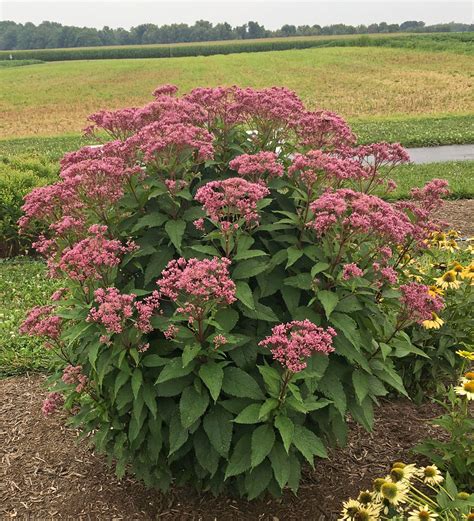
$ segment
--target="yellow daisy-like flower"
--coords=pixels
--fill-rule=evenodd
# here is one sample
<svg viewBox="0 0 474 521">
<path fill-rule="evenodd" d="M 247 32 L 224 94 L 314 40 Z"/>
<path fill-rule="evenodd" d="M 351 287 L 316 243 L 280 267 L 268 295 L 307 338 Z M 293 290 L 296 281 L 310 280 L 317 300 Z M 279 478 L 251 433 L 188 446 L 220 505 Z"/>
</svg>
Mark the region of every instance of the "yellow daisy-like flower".
<svg viewBox="0 0 474 521">
<path fill-rule="evenodd" d="M 451 265 L 453 265 L 452 270 L 458 274 L 461 274 L 465 269 L 465 267 L 460 264 L 460 263 L 456 261 Z"/>
<path fill-rule="evenodd" d="M 438 514 L 431 511 L 427 505 L 421 507 L 416 510 L 413 510 L 408 513 L 409 515 L 407 521 L 430 521 L 438 517 Z"/>
<path fill-rule="evenodd" d="M 468 360 L 474 361 L 474 351 L 471 351 L 459 350 L 455 352 L 461 357 Z"/>
<path fill-rule="evenodd" d="M 453 229 L 452 229 L 447 232 L 447 236 L 452 239 L 454 239 L 459 238 L 460 234 L 459 232 Z"/>
<path fill-rule="evenodd" d="M 468 380 L 474 380 L 474 371 L 469 371 L 464 374 L 464 378 Z"/>
<path fill-rule="evenodd" d="M 380 506 L 370 504 L 364 505 L 355 500 L 350 500 L 342 505 L 345 505 L 342 512 L 342 516 L 338 521 L 378 521 L 380 518 Z"/>
<path fill-rule="evenodd" d="M 408 465 L 398 462 L 393 464 L 392 469 L 390 473 L 390 477 L 393 481 L 397 482 L 398 481 L 402 481 L 409 482 L 414 475 L 416 475 L 418 469 L 415 464 L 408 464 Z"/>
<path fill-rule="evenodd" d="M 462 284 L 457 279 L 457 273 L 452 270 L 446 272 L 443 276 L 435 279 L 436 285 L 444 289 L 457 289 Z"/>
<path fill-rule="evenodd" d="M 466 379 L 468 378 L 463 378 L 461 381 L 459 386 L 454 387 L 455 392 L 459 396 L 465 396 L 467 400 L 474 400 L 474 380 Z"/>
<path fill-rule="evenodd" d="M 444 323 L 444 322 L 435 312 L 431 312 L 431 319 L 423 321 L 422 326 L 426 329 L 440 329 L 440 328 Z"/>
<path fill-rule="evenodd" d="M 472 512 L 470 513 L 465 515 L 465 520 L 468 521 L 474 521 L 474 512 Z"/>
<path fill-rule="evenodd" d="M 440 484 L 444 481 L 444 479 L 440 471 L 436 465 L 432 465 L 421 468 L 420 473 L 423 480 L 426 484 L 433 486 Z"/>
<path fill-rule="evenodd" d="M 434 285 L 430 285 L 428 289 L 428 294 L 433 297 L 440 296 L 444 295 L 444 291 L 440 288 Z"/>
<path fill-rule="evenodd" d="M 380 493 L 382 498 L 387 500 L 391 505 L 397 506 L 398 504 L 406 502 L 407 498 L 408 489 L 406 485 L 402 482 L 391 482 L 387 481 L 381 486 Z"/>
<path fill-rule="evenodd" d="M 460 274 L 460 277 L 463 279 L 470 279 L 470 280 L 474 279 L 474 263 L 472 263 L 468 266 L 466 266 Z"/>
<path fill-rule="evenodd" d="M 362 507 L 361 503 L 358 501 L 351 499 L 349 499 L 349 500 L 343 503 L 343 509 L 341 515 L 340 521 L 345 520 L 349 520 L 353 519 L 360 507 Z"/>
</svg>

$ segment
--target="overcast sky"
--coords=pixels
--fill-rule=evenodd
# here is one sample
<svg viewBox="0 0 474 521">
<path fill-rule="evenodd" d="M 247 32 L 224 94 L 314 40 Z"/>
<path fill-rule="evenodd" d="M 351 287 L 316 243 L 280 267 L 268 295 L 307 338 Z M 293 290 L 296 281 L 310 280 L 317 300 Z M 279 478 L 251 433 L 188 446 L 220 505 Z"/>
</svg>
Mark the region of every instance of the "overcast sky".
<svg viewBox="0 0 474 521">
<path fill-rule="evenodd" d="M 153 23 L 159 25 L 181 22 L 191 24 L 200 19 L 208 20 L 214 23 L 227 21 L 232 25 L 239 25 L 251 20 L 257 21 L 272 30 L 286 23 L 298 25 L 309 24 L 326 25 L 340 23 L 357 25 L 385 21 L 389 23 L 400 23 L 407 20 L 422 20 L 429 24 L 454 21 L 468 23 L 473 23 L 474 1 L 460 1 L 438 0 L 423 2 L 411 0 L 386 1 L 382 0 L 362 1 L 348 0 L 344 2 L 323 0 L 289 1 L 259 0 L 251 2 L 237 2 L 233 0 L 224 0 L 205 2 L 197 0 L 151 1 L 142 0 L 133 2 L 127 1 L 64 0 L 53 2 L 47 2 L 39 0 L 21 1 L 11 0 L 0 0 L 0 19 L 14 21 L 23 23 L 29 21 L 37 24 L 44 20 L 55 21 L 67 25 L 98 27 L 104 26 L 129 28 L 142 23 Z"/>
</svg>

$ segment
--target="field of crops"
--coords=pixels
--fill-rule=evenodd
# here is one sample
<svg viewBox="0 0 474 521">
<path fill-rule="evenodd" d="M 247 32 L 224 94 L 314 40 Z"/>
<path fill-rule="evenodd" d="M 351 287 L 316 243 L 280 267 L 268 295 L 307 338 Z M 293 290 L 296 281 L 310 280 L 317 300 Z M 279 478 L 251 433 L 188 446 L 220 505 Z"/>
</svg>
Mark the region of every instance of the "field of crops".
<svg viewBox="0 0 474 521">
<path fill-rule="evenodd" d="M 467 114 L 474 112 L 473 80 L 474 62 L 470 56 L 452 53 L 433 53 L 408 50 L 366 47 L 362 48 L 336 48 L 293 50 L 278 52 L 241 54 L 226 56 L 175 58 L 164 60 L 142 59 L 124 60 L 67 61 L 3 69 L 0 78 L 3 94 L 0 100 L 0 138 L 55 135 L 81 131 L 88 114 L 102 108 L 115 108 L 146 103 L 154 87 L 162 83 L 176 83 L 183 92 L 202 85 L 236 84 L 260 88 L 271 85 L 283 85 L 295 90 L 310 107 L 320 107 L 336 111 L 347 118 L 360 120 Z"/>
</svg>

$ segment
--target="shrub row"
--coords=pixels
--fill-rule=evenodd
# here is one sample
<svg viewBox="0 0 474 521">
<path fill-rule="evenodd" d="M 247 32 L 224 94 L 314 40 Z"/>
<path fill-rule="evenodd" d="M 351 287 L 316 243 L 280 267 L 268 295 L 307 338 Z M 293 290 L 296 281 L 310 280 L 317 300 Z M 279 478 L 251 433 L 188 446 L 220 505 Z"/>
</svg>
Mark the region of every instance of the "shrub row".
<svg viewBox="0 0 474 521">
<path fill-rule="evenodd" d="M 159 58 L 194 56 L 203 56 L 251 52 L 262 52 L 321 47 L 362 46 L 379 46 L 413 48 L 428 50 L 473 53 L 473 33 L 462 33 L 460 34 L 449 34 L 394 36 L 389 37 L 364 35 L 346 38 L 293 38 L 274 40 L 264 40 L 200 43 L 189 45 L 178 44 L 149 46 L 129 46 L 59 49 L 0 51 L 0 60 L 17 59 L 35 59 L 49 61 L 108 59 Z"/>
</svg>

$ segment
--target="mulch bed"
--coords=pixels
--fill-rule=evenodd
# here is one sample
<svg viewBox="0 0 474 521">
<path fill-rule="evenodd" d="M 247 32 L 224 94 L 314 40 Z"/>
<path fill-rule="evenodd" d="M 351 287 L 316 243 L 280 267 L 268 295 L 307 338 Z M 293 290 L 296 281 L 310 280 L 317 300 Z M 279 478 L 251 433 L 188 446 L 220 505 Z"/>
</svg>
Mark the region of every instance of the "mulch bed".
<svg viewBox="0 0 474 521">
<path fill-rule="evenodd" d="M 386 475 L 388 466 L 394 461 L 403 460 L 417 461 L 408 451 L 420 440 L 436 432 L 424 422 L 440 413 L 433 404 L 415 405 L 408 400 L 382 401 L 377 411 L 374 433 L 368 434 L 357 425 L 351 425 L 349 444 L 345 449 L 332 451 L 330 459 L 317 462 L 315 470 L 306 469 L 298 497 L 286 492 L 282 500 L 270 499 L 252 502 L 231 498 L 215 498 L 208 494 L 198 494 L 190 488 L 173 489 L 167 495 L 148 489 L 132 478 L 117 480 L 112 470 L 107 467 L 104 457 L 94 453 L 84 440 L 78 441 L 78 433 L 64 426 L 64 418 L 58 416 L 47 419 L 41 413 L 41 403 L 46 393 L 43 375 L 6 378 L 0 381 L 0 452 L 1 459 L 0 478 L 0 519 L 46 519 L 167 520 L 309 520 L 320 521 L 337 519 L 342 500 L 357 494 L 359 490 L 369 487 L 373 478 Z"/>
<path fill-rule="evenodd" d="M 445 201 L 440 209 L 435 212 L 436 217 L 445 221 L 454 229 L 460 232 L 464 238 L 474 237 L 474 199 L 464 199 L 462 200 L 451 200 Z"/>
</svg>

